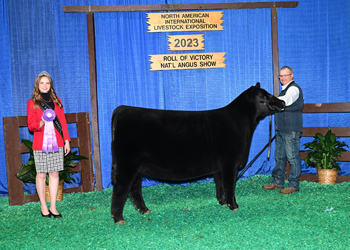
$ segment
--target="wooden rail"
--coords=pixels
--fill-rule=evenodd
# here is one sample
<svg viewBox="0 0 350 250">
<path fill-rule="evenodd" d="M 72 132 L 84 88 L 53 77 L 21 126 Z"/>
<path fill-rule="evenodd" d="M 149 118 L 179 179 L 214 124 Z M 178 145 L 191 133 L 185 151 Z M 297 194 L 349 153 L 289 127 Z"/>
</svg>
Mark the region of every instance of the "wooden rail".
<svg viewBox="0 0 350 250">
<path fill-rule="evenodd" d="M 350 113 L 350 102 L 344 102 L 342 103 L 324 103 L 308 104 L 304 104 L 303 113 Z M 303 127 L 302 137 L 314 137 L 316 133 L 320 133 L 324 135 L 327 133 L 328 127 Z M 350 127 L 330 127 L 333 133 L 338 137 L 350 137 Z M 306 180 L 307 181 L 317 181 L 317 176 L 314 174 L 301 174 L 300 181 Z M 342 157 L 337 161 L 345 161 L 350 162 L 350 150 L 342 153 Z M 350 181 L 350 176 L 338 176 L 337 183 L 348 181 Z M 286 176 L 287 180 L 289 175 L 290 169 L 290 165 L 287 160 L 286 172 L 285 170 Z M 300 154 L 303 161 L 307 155 L 307 151 L 301 151 Z"/>
<path fill-rule="evenodd" d="M 143 5 L 96 5 L 74 6 L 61 6 L 64 12 L 69 13 L 84 13 L 115 12 L 131 12 L 154 11 L 171 11 L 208 10 L 240 9 L 249 9 L 272 8 L 293 8 L 298 7 L 299 1 L 288 1 L 286 2 L 253 2 L 231 3 L 213 3 L 177 4 Z"/>
<path fill-rule="evenodd" d="M 28 153 L 29 149 L 24 144 L 20 142 L 19 127 L 27 127 L 27 116 L 18 116 L 16 117 L 3 117 L 4 138 L 5 146 L 6 161 L 8 185 L 9 199 L 10 205 L 22 205 L 28 202 L 37 202 L 39 199 L 37 194 L 32 194 L 24 195 L 23 183 L 14 175 L 19 172 L 22 165 L 21 158 L 21 153 Z M 94 191 L 94 182 L 92 158 L 90 127 L 89 113 L 71 113 L 69 114 L 65 114 L 67 123 L 76 123 L 77 131 L 77 138 L 71 138 L 71 148 L 79 148 L 79 154 L 89 158 L 76 163 L 77 164 L 75 168 L 70 168 L 75 172 L 81 172 L 81 186 L 64 189 L 64 193 L 79 192 L 89 192 Z"/>
</svg>

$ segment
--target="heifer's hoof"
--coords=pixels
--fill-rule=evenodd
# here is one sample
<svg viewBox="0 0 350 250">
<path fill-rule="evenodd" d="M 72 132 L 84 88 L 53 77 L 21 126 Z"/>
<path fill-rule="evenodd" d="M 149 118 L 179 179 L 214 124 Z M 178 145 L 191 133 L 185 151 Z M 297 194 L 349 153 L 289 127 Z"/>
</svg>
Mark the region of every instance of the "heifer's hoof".
<svg viewBox="0 0 350 250">
<path fill-rule="evenodd" d="M 230 207 L 229 208 L 233 211 L 238 211 L 239 208 L 237 204 L 237 206 L 232 206 L 231 204 L 225 204 Z"/>
<path fill-rule="evenodd" d="M 151 212 L 152 211 L 148 210 L 144 213 L 142 214 L 151 214 Z"/>
<path fill-rule="evenodd" d="M 218 199 L 220 205 L 226 206 L 227 204 L 227 202 L 223 199 Z"/>
<path fill-rule="evenodd" d="M 121 220 L 117 222 L 114 223 L 118 225 L 122 225 L 126 224 L 126 221 L 125 220 Z"/>
<path fill-rule="evenodd" d="M 146 209 L 140 210 L 142 209 L 137 209 L 137 211 L 138 211 L 142 214 L 151 214 L 151 213 L 148 209 L 147 207 Z"/>
</svg>

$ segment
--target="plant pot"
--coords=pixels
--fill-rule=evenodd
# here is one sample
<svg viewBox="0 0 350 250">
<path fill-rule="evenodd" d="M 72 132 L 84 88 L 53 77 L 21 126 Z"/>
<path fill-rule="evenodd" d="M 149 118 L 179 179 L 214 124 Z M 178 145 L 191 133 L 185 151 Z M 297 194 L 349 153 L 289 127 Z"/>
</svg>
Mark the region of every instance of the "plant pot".
<svg viewBox="0 0 350 250">
<path fill-rule="evenodd" d="M 319 169 L 317 168 L 318 183 L 321 184 L 331 184 L 335 185 L 335 184 L 337 180 L 338 172 L 339 171 L 334 168 L 332 169 Z"/>
<path fill-rule="evenodd" d="M 63 199 L 63 194 L 64 180 L 61 180 L 58 187 L 57 199 L 55 200 L 62 201 Z M 48 202 L 51 200 L 50 197 L 50 193 L 49 186 L 46 186 L 46 188 L 45 201 Z"/>
</svg>

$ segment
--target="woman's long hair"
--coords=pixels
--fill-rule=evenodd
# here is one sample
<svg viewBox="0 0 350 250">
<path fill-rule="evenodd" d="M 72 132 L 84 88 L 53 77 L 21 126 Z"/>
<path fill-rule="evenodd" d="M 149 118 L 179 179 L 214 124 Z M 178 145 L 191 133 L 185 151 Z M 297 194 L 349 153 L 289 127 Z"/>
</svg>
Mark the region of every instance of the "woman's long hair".
<svg viewBox="0 0 350 250">
<path fill-rule="evenodd" d="M 50 88 L 49 92 L 51 99 L 55 102 L 62 108 L 63 106 L 56 94 L 53 86 L 53 82 L 51 76 L 45 71 L 43 71 L 37 76 L 34 82 L 34 89 L 32 93 L 32 99 L 34 103 L 34 109 L 35 109 L 41 105 L 41 93 L 39 89 L 39 85 L 42 77 L 47 77 L 49 80 L 50 84 Z"/>
</svg>

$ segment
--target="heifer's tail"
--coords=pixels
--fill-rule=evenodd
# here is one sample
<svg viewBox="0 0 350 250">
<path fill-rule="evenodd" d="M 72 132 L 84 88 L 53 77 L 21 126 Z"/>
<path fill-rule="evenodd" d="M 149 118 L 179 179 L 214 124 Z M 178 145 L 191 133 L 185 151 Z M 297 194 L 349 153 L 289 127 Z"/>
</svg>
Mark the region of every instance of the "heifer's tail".
<svg viewBox="0 0 350 250">
<path fill-rule="evenodd" d="M 112 136 L 112 142 L 113 142 L 115 138 L 113 137 L 115 136 L 114 133 L 117 123 L 117 116 L 119 112 L 118 111 L 118 107 L 115 109 L 114 110 L 112 116 L 111 122 Z"/>
<path fill-rule="evenodd" d="M 111 146 L 112 158 L 112 163 L 111 180 L 113 185 L 115 185 L 115 179 L 117 166 L 116 161 L 116 150 L 115 146 L 116 140 L 115 136 L 116 132 L 117 123 L 118 115 L 120 112 L 120 106 L 113 111 L 111 122 L 112 138 Z"/>
<path fill-rule="evenodd" d="M 114 131 L 116 130 L 117 124 L 118 116 L 120 113 L 126 106 L 122 105 L 114 109 L 113 113 L 112 114 L 111 124 L 112 134 L 112 142 L 115 138 L 114 139 L 115 135 Z"/>
</svg>

